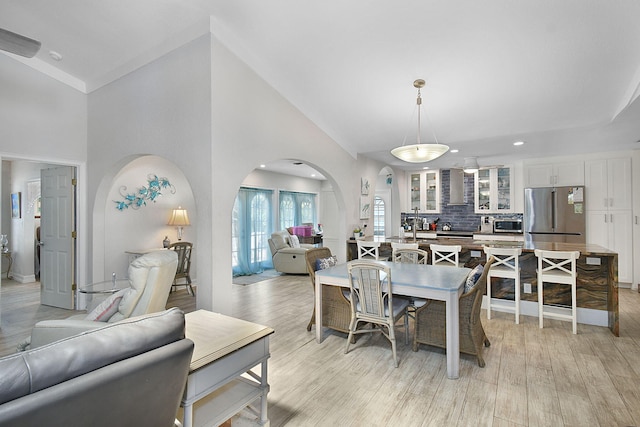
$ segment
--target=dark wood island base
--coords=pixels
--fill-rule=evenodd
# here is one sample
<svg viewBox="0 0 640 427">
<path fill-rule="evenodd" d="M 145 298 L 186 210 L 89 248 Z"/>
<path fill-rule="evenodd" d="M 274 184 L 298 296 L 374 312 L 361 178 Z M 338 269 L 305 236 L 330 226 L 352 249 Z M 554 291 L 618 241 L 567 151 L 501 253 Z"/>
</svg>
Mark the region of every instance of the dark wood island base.
<svg viewBox="0 0 640 427">
<path fill-rule="evenodd" d="M 579 308 L 603 311 L 607 313 L 607 326 L 615 336 L 619 336 L 618 277 L 618 254 L 597 245 L 541 242 L 528 245 L 518 242 L 489 241 L 455 238 L 417 239 L 420 249 L 429 251 L 429 244 L 461 245 L 460 263 L 467 267 L 471 268 L 485 261 L 483 246 L 507 247 L 522 247 L 522 254 L 520 258 L 521 274 L 521 301 L 528 301 L 537 304 L 537 259 L 534 253 L 535 249 L 563 251 L 580 251 L 580 257 L 577 264 L 577 303 Z M 570 306 L 571 296 L 570 286 L 545 284 L 544 291 L 544 303 L 566 307 Z M 492 297 L 507 300 L 514 300 L 513 280 L 494 278 L 491 283 Z M 411 243 L 413 239 L 393 238 L 374 238 L 381 243 L 381 256 L 388 256 L 391 260 L 391 242 Z M 347 256 L 348 260 L 357 258 L 356 240 L 347 240 Z M 531 293 L 524 293 L 525 284 L 531 284 Z M 370 237 L 366 240 L 375 240 Z"/>
</svg>

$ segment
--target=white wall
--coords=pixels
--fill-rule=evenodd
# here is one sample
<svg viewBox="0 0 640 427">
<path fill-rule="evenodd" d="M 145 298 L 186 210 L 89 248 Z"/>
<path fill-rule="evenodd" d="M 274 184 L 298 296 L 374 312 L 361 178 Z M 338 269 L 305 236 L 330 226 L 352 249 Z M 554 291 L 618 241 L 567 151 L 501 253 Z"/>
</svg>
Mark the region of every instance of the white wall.
<svg viewBox="0 0 640 427">
<path fill-rule="evenodd" d="M 214 287 L 211 297 L 213 306 L 230 301 L 231 277 L 231 241 L 230 216 L 237 189 L 247 175 L 261 164 L 282 158 L 299 160 L 311 165 L 329 179 L 334 190 L 342 219 L 338 233 L 343 239 L 347 238 L 346 224 L 354 221 L 358 198 L 353 197 L 359 190 L 359 179 L 355 160 L 329 137 L 216 40 L 212 38 L 212 169 L 213 181 L 212 222 L 215 238 L 212 255 L 214 265 L 213 278 Z M 346 245 L 342 243 L 339 254 L 344 254 Z"/>
<path fill-rule="evenodd" d="M 87 156 L 87 104 L 86 95 L 4 55 L 0 55 L 0 159 L 5 160 L 28 160 L 53 164 L 62 164 L 78 167 L 78 210 L 79 214 L 78 231 L 78 279 L 80 283 L 86 281 L 86 268 L 87 260 L 86 239 L 88 234 L 84 220 L 86 216 L 86 184 L 84 180 L 86 174 L 85 163 Z M 6 227 L 6 216 L 8 212 L 9 197 L 2 197 L 0 201 L 3 228 Z M 2 171 L 3 185 L 8 176 Z"/>
<path fill-rule="evenodd" d="M 0 55 L 0 153 L 4 156 L 24 157 L 39 159 L 58 159 L 75 163 L 86 161 L 87 107 L 85 95 L 4 55 Z"/>
<path fill-rule="evenodd" d="M 109 194 L 121 171 L 136 158 L 151 154 L 171 161 L 173 167 L 182 172 L 195 197 L 195 203 L 189 212 L 196 234 L 186 229 L 186 234 L 196 247 L 193 273 L 200 282 L 199 296 L 208 294 L 206 288 L 211 286 L 211 182 L 210 43 L 208 37 L 202 37 L 131 73 L 89 94 L 88 99 L 88 138 L 89 202 L 92 212 L 91 219 L 92 239 L 91 243 L 92 259 L 91 271 L 94 276 L 102 276 L 121 262 L 112 257 L 120 257 L 124 248 L 108 248 L 105 238 L 108 228 L 113 226 L 113 208 L 104 208 L 112 202 Z M 159 245 L 158 234 L 163 227 L 158 216 L 145 234 L 144 243 Z M 152 210 L 143 208 L 137 212 L 123 212 L 119 219 L 136 221 Z M 137 185 L 141 178 L 128 177 L 121 182 L 125 185 Z M 161 203 L 168 203 L 176 199 L 168 196 Z M 117 254 L 106 253 L 112 250 Z M 109 264 L 113 258 L 113 266 Z"/>
<path fill-rule="evenodd" d="M 104 208 L 105 215 L 103 240 L 105 246 L 104 251 L 105 255 L 104 270 L 101 277 L 95 272 L 94 281 L 109 279 L 114 271 L 119 279 L 127 276 L 129 260 L 126 250 L 139 250 L 163 247 L 163 240 L 166 235 L 172 243 L 177 241 L 177 229 L 167 225 L 171 211 L 179 206 L 187 209 L 192 226 L 184 227 L 183 241 L 193 242 L 197 234 L 197 215 L 193 194 L 184 174 L 172 162 L 157 156 L 143 156 L 132 161 L 120 170 L 112 182 Z M 148 178 L 150 174 L 163 178 L 167 178 L 176 192 L 164 188 L 155 202 L 149 202 L 138 209 L 130 208 L 118 210 L 115 202 L 124 200 L 121 194 L 136 193 L 139 188 L 148 185 Z M 192 279 L 197 281 L 197 264 L 194 260 L 192 264 Z M 194 256 L 198 249 L 195 245 Z"/>
</svg>

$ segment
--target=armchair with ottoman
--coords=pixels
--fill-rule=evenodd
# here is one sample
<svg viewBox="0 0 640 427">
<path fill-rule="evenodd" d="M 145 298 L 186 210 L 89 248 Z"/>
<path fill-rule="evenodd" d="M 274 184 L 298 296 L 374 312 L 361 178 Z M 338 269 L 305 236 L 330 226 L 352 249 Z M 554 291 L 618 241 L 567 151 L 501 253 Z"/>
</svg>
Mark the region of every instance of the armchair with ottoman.
<svg viewBox="0 0 640 427">
<path fill-rule="evenodd" d="M 184 390 L 194 346 L 193 342 L 185 338 L 185 322 L 183 312 L 177 308 L 131 318 L 113 323 L 102 323 L 103 327 L 87 331 L 37 348 L 0 358 L 0 426 L 31 426 L 100 427 L 105 426 L 168 427 L 174 425 L 176 415 Z"/>
<path fill-rule="evenodd" d="M 284 230 L 273 233 L 268 241 L 272 256 L 273 265 L 277 272 L 295 274 L 306 274 L 307 270 L 305 254 L 308 250 L 314 248 L 314 245 L 304 244 L 300 244 L 297 236 L 290 234 L 288 230 Z"/>
</svg>

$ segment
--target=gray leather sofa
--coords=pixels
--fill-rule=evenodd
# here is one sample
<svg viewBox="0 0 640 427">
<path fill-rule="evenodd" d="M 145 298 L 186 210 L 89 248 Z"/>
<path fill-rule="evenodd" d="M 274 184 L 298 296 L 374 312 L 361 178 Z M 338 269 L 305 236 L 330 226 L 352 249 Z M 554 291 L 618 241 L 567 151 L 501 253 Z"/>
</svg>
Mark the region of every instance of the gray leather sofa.
<svg viewBox="0 0 640 427">
<path fill-rule="evenodd" d="M 181 310 L 174 308 L 165 311 L 127 319 L 60 340 L 46 345 L 0 359 L 0 426 L 61 426 L 70 427 L 105 426 L 168 427 L 173 425 L 186 382 L 194 343 L 184 337 L 184 316 Z"/>
</svg>

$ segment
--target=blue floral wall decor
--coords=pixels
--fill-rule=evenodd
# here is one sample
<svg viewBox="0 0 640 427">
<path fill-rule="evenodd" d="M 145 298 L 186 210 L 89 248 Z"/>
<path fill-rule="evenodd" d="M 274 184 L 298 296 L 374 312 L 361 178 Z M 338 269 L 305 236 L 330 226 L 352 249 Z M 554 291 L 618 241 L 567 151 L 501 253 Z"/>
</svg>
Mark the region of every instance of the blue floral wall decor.
<svg viewBox="0 0 640 427">
<path fill-rule="evenodd" d="M 127 187 L 125 186 L 121 186 L 119 192 L 123 199 L 119 201 L 114 201 L 116 204 L 116 208 L 121 211 L 130 207 L 133 209 L 138 209 L 142 206 L 146 206 L 148 200 L 156 203 L 156 199 L 161 195 L 163 190 L 167 190 L 173 195 L 176 191 L 175 187 L 169 182 L 168 178 L 158 176 L 150 173 L 147 177 L 149 185 L 141 187 L 136 193 L 126 193 Z"/>
</svg>

